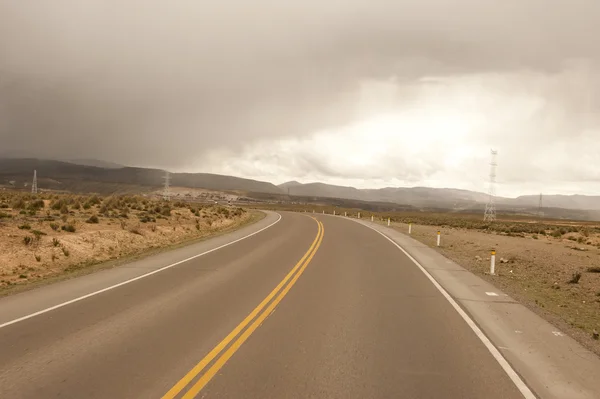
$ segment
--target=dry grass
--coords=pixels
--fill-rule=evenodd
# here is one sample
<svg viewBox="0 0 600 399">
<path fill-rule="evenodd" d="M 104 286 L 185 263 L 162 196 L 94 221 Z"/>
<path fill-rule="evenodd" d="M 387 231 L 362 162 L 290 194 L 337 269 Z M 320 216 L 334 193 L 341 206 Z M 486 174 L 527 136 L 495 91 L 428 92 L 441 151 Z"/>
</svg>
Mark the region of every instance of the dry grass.
<svg viewBox="0 0 600 399">
<path fill-rule="evenodd" d="M 34 196 L 20 192 L 0 192 L 0 245 L 3 249 L 0 253 L 0 290 L 12 289 L 18 285 L 24 285 L 104 262 L 134 256 L 149 250 L 173 246 L 177 244 L 210 236 L 243 224 L 255 216 L 241 208 L 230 208 L 218 205 L 202 205 L 183 202 L 165 202 L 141 196 L 119 196 L 103 197 L 45 193 Z"/>
</svg>

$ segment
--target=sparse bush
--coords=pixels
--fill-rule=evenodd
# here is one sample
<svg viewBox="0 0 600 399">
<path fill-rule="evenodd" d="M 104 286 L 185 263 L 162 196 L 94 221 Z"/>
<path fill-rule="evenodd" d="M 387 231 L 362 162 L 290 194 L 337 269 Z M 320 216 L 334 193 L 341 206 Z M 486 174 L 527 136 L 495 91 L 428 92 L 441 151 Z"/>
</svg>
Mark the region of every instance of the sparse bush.
<svg viewBox="0 0 600 399">
<path fill-rule="evenodd" d="M 3 204 L 0 204 L 0 209 L 5 209 L 9 208 L 9 205 L 5 203 L 1 203 Z"/>
<path fill-rule="evenodd" d="M 72 208 L 76 210 L 80 210 L 81 209 L 81 205 L 79 201 L 75 200 L 72 206 Z"/>
<path fill-rule="evenodd" d="M 59 199 L 52 201 L 50 204 L 50 208 L 53 210 L 57 210 L 57 211 L 62 209 L 62 207 L 66 205 L 66 202 L 63 200 L 65 199 Z"/>
<path fill-rule="evenodd" d="M 56 254 L 52 253 L 51 258 L 52 262 L 54 262 L 57 258 Z"/>
<path fill-rule="evenodd" d="M 11 218 L 11 215 L 5 212 L 0 212 L 0 219 L 7 218 Z"/>
<path fill-rule="evenodd" d="M 43 209 L 45 205 L 43 200 L 42 199 L 38 199 L 38 200 L 33 201 L 28 205 L 28 209 L 32 210 L 36 210 Z"/>
<path fill-rule="evenodd" d="M 23 242 L 26 246 L 31 244 L 33 241 L 33 237 L 29 236 L 25 236 L 24 238 L 23 236 Z"/>
<path fill-rule="evenodd" d="M 61 216 L 61 220 L 66 223 L 68 219 L 68 216 L 65 214 Z"/>
<path fill-rule="evenodd" d="M 67 257 L 71 256 L 70 255 L 70 251 L 64 246 L 61 247 L 63 254 Z"/>
<path fill-rule="evenodd" d="M 557 238 L 562 237 L 563 233 L 562 234 L 561 230 L 557 229 L 552 231 L 551 236 Z"/>
<path fill-rule="evenodd" d="M 27 277 L 27 275 L 25 274 L 20 274 L 19 277 L 21 279 L 26 279 Z"/>
<path fill-rule="evenodd" d="M 91 208 L 91 204 L 89 202 L 85 202 L 83 205 L 83 209 L 85 210 L 89 210 Z"/>
<path fill-rule="evenodd" d="M 36 240 L 38 241 L 42 238 L 40 237 L 47 234 L 43 232 L 38 230 L 32 230 L 31 233 L 34 234 Z"/>
<path fill-rule="evenodd" d="M 538 236 L 537 235 L 533 235 L 532 238 L 536 240 L 538 240 Z"/>
<path fill-rule="evenodd" d="M 70 232 L 72 233 L 76 231 L 76 229 L 74 225 L 72 224 L 69 224 L 61 226 L 61 229 L 64 231 Z"/>
<path fill-rule="evenodd" d="M 589 237 L 590 233 L 589 229 L 585 228 L 581 230 L 581 234 L 583 234 L 583 236 L 588 237 Z"/>
<path fill-rule="evenodd" d="M 25 202 L 22 198 L 19 198 L 12 202 L 11 207 L 13 209 L 22 209 L 26 207 L 26 203 Z"/>
<path fill-rule="evenodd" d="M 579 243 L 583 243 L 584 242 L 584 238 L 580 236 L 580 237 L 577 238 L 577 242 Z"/>
<path fill-rule="evenodd" d="M 17 227 L 20 229 L 23 230 L 30 230 L 31 228 L 32 227 L 28 224 L 27 223 L 23 224 Z"/>
<path fill-rule="evenodd" d="M 53 238 L 52 241 L 53 246 L 56 247 L 60 246 L 60 242 L 57 238 Z"/>
<path fill-rule="evenodd" d="M 97 205 L 101 203 L 101 202 L 100 198 L 96 195 L 95 195 L 90 198 L 89 197 L 88 204 L 91 205 Z"/>
<path fill-rule="evenodd" d="M 40 262 L 41 260 L 41 255 L 34 255 L 35 258 L 37 262 Z"/>
<path fill-rule="evenodd" d="M 99 219 L 97 215 L 94 215 L 90 216 L 86 221 L 86 223 L 94 224 L 98 224 L 99 223 Z"/>
<path fill-rule="evenodd" d="M 49 225 L 52 230 L 57 231 L 59 229 L 59 225 L 56 223 L 50 223 Z"/>
<path fill-rule="evenodd" d="M 570 284 L 578 284 L 581 278 L 582 274 L 580 272 L 576 272 L 572 274 L 572 278 L 567 282 Z"/>
<path fill-rule="evenodd" d="M 68 214 L 69 212 L 68 206 L 65 204 L 63 204 L 60 209 L 60 213 L 63 214 Z"/>
<path fill-rule="evenodd" d="M 160 214 L 164 216 L 171 216 L 171 208 L 167 206 L 165 206 L 160 210 Z"/>
<path fill-rule="evenodd" d="M 156 228 L 157 228 L 155 224 L 154 224 L 150 226 L 150 230 L 153 232 L 156 232 Z"/>
</svg>

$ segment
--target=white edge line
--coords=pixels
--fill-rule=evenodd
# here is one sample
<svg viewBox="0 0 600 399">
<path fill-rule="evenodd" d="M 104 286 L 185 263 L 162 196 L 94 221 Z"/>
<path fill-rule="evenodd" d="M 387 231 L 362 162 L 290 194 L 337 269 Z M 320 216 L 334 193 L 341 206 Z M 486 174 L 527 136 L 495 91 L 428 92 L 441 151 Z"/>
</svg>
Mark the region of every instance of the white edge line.
<svg viewBox="0 0 600 399">
<path fill-rule="evenodd" d="M 0 329 L 51 311 L 88 298 L 99 294 L 122 286 L 144 278 L 155 274 L 181 264 L 231 245 L 257 234 L 271 227 L 280 221 L 282 218 L 281 214 L 277 213 L 279 217 L 276 221 L 261 229 L 245 236 L 217 247 L 166 266 L 136 277 L 102 289 L 47 308 L 19 318 L 0 324 Z"/>
<path fill-rule="evenodd" d="M 537 399 L 537 397 L 530 389 L 494 345 L 475 323 L 449 294 L 420 263 L 395 241 L 380 231 L 366 224 L 356 221 L 381 235 L 393 244 L 399 249 L 415 264 L 419 267 L 419 268 L 452 306 L 482 342 L 519 390 L 525 399 Z"/>
</svg>

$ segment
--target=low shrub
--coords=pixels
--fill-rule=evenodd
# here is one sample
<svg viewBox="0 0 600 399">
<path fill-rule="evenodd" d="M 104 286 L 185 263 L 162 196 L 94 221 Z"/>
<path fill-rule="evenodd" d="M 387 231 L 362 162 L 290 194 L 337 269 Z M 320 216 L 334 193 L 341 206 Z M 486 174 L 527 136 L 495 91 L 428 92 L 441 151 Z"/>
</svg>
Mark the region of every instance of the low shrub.
<svg viewBox="0 0 600 399">
<path fill-rule="evenodd" d="M 70 232 L 72 233 L 76 231 L 76 229 L 74 225 L 72 224 L 69 224 L 61 226 L 61 229 L 64 231 Z"/>
</svg>

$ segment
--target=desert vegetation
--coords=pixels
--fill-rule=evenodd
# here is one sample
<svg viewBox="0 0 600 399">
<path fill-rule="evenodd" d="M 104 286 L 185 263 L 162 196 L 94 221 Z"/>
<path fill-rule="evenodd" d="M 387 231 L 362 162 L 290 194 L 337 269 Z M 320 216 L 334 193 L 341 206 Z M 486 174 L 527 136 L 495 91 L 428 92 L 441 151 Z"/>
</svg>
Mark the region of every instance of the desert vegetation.
<svg viewBox="0 0 600 399">
<path fill-rule="evenodd" d="M 173 201 L 169 202 L 136 195 L 102 197 L 97 195 L 83 195 L 44 193 L 34 195 L 0 190 L 0 289 L 8 289 L 31 282 L 75 271 L 83 271 L 90 266 L 110 260 L 120 259 L 154 249 L 158 249 L 205 237 L 234 228 L 260 217 L 256 212 L 249 212 L 241 208 Z"/>
</svg>

